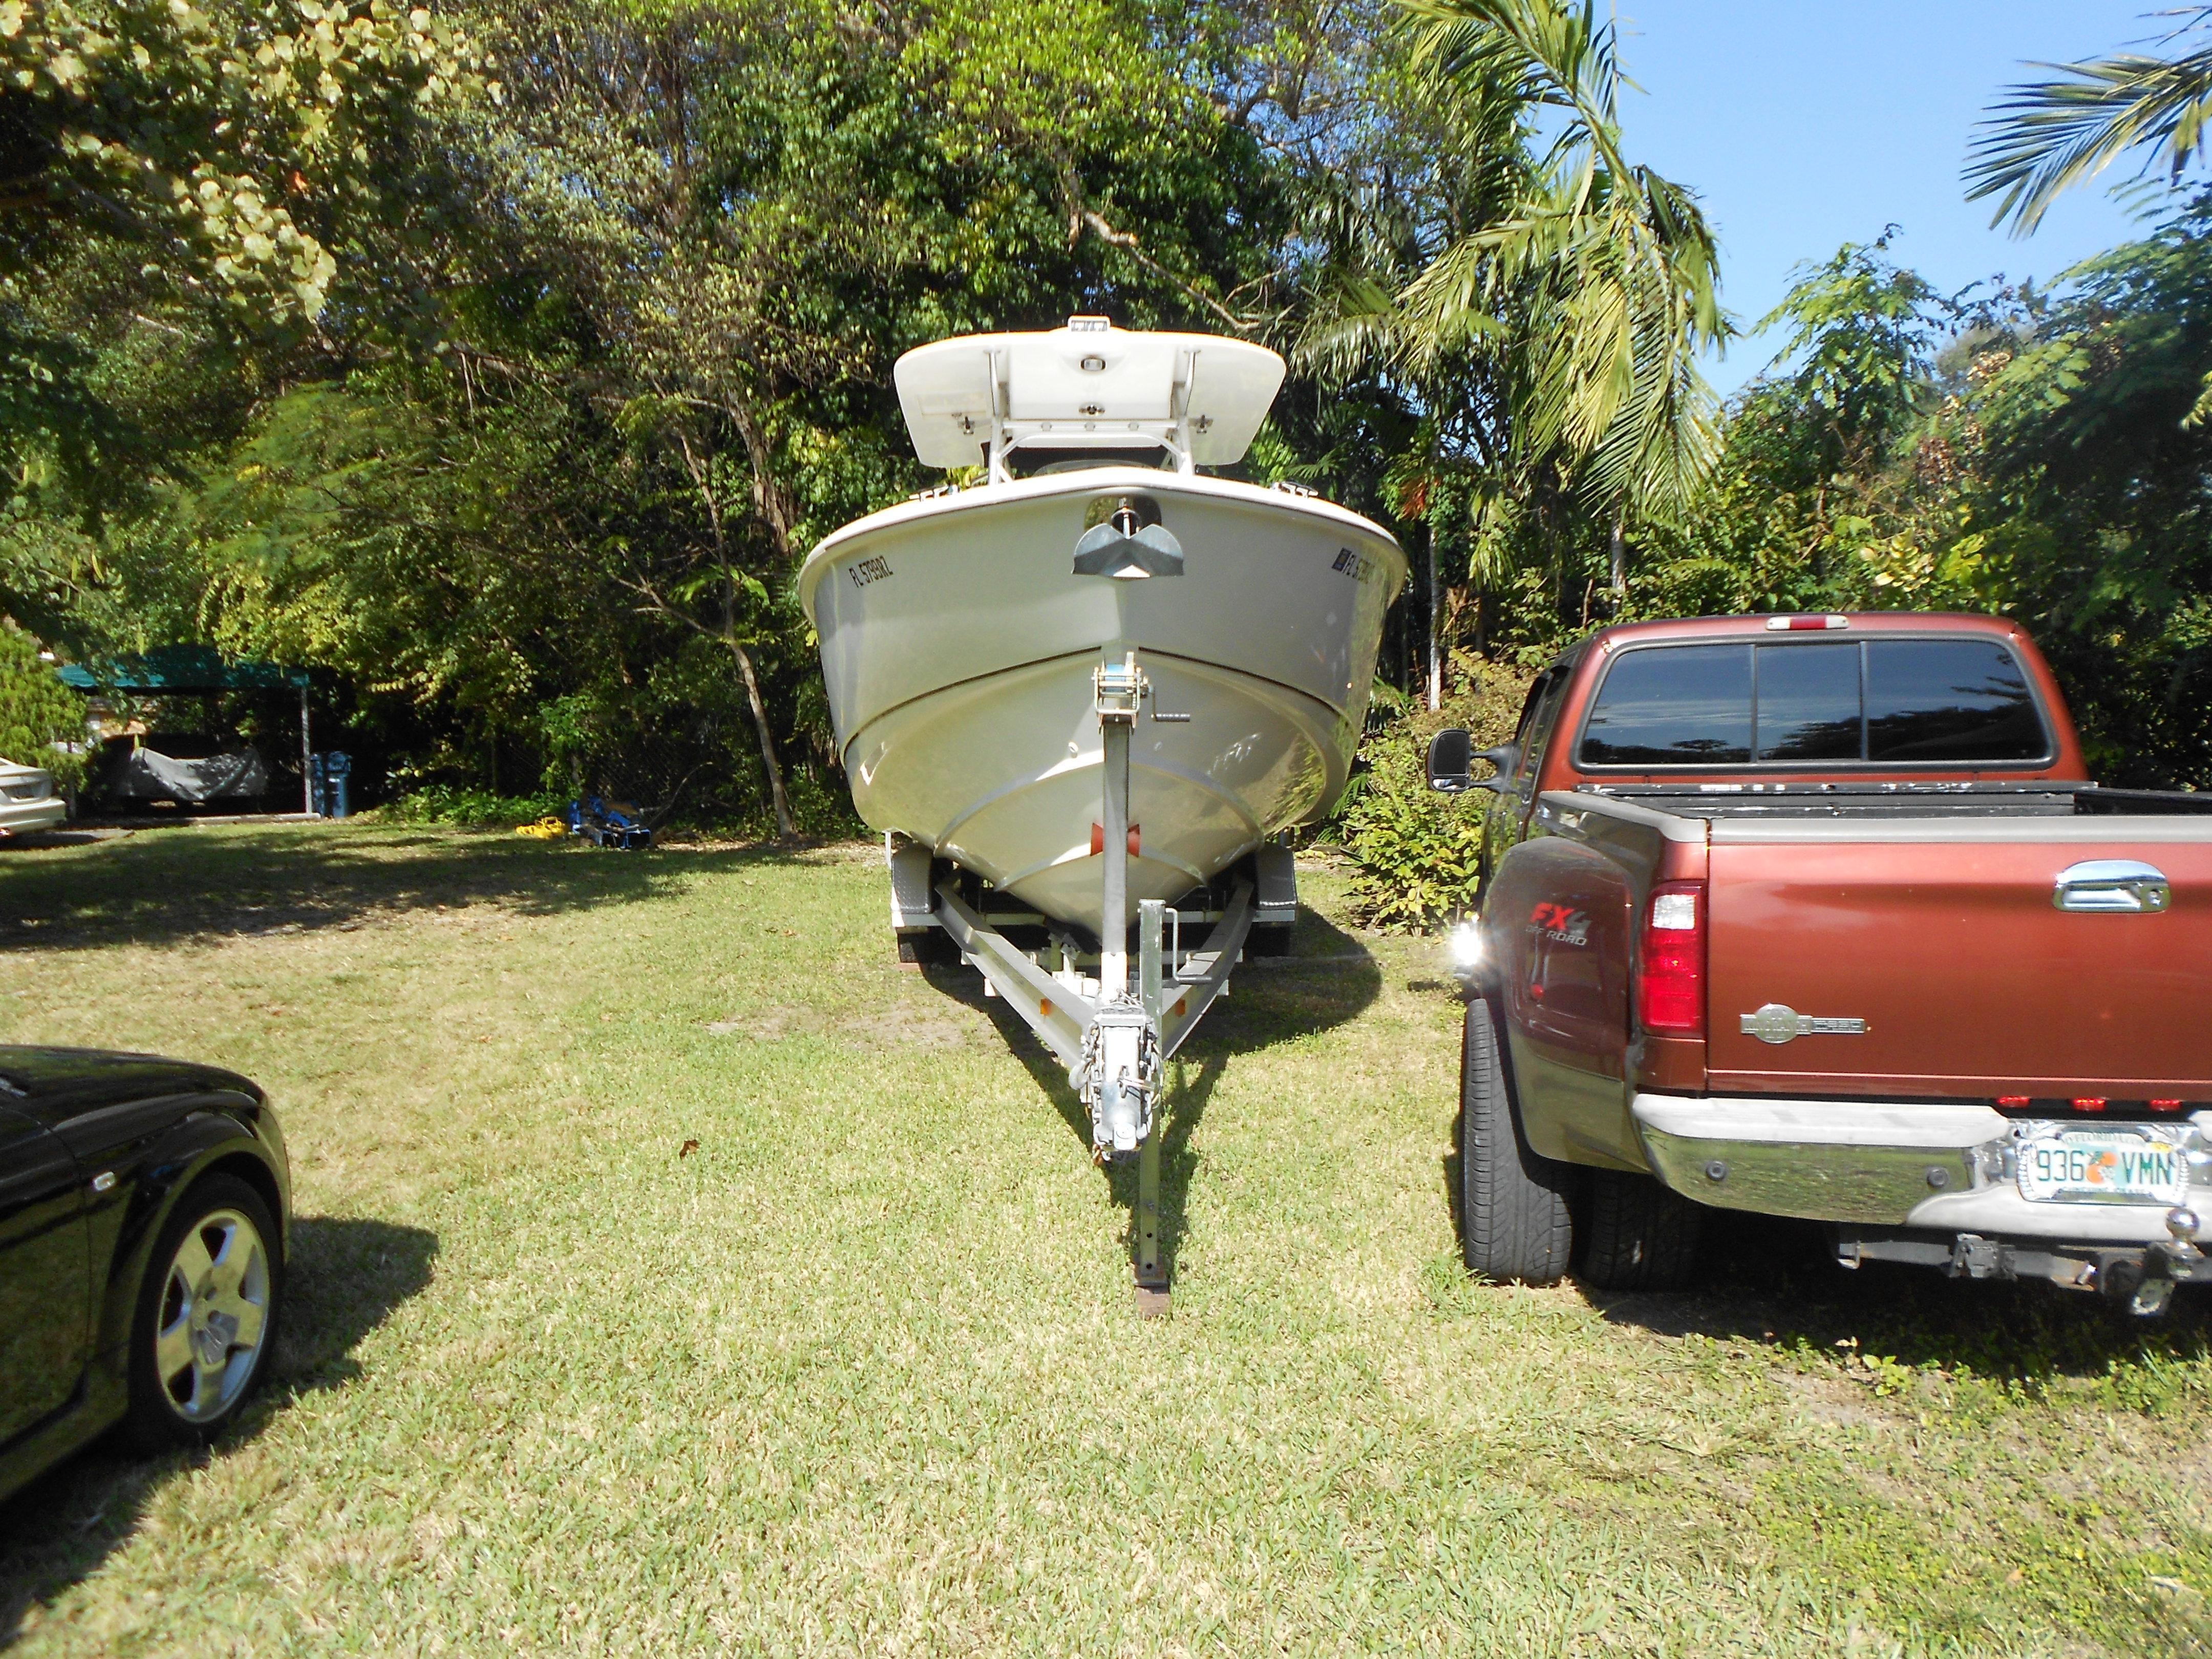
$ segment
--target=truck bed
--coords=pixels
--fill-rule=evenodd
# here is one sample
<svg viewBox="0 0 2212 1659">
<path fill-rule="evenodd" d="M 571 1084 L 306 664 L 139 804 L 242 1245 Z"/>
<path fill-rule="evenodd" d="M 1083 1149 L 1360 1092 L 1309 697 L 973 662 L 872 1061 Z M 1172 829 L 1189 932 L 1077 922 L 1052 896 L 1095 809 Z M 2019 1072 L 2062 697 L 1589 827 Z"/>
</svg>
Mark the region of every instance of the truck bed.
<svg viewBox="0 0 2212 1659">
<path fill-rule="evenodd" d="M 1698 819 L 1825 818 L 2154 817 L 2212 816 L 2212 793 L 2115 789 L 2098 786 L 1900 781 L 1888 783 L 1750 782 L 1722 784 L 1578 784 L 1572 793 L 1620 800 L 1650 811 Z"/>
<path fill-rule="evenodd" d="M 1597 843 L 1640 836 L 1704 843 L 1709 899 L 1707 1085 L 1713 1092 L 1999 1100 L 2030 1109 L 2138 1114 L 2212 1105 L 2212 1011 L 2203 1000 L 2212 945 L 2212 801 L 2190 794 L 1991 784 L 1592 786 L 1545 795 L 1540 806 L 1568 834 Z M 2167 887 L 2157 909 L 2078 910 L 2060 890 L 2084 865 L 2147 866 Z M 1820 1024 L 1789 1035 L 1784 1013 Z"/>
</svg>

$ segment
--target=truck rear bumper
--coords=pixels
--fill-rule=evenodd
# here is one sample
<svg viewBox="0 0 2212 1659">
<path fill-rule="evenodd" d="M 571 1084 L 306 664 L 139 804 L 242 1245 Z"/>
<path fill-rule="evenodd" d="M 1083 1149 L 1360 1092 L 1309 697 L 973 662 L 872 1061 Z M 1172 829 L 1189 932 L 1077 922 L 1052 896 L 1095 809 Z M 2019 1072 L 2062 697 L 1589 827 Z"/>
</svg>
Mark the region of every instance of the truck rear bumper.
<svg viewBox="0 0 2212 1659">
<path fill-rule="evenodd" d="M 2167 1220 L 2178 1207 L 2157 1201 L 2100 1203 L 2037 1201 L 2021 1195 L 2011 1155 L 2023 1125 L 1991 1108 L 1967 1104 L 1764 1098 L 1717 1098 L 1638 1094 L 1632 1110 L 1646 1155 L 1660 1180 L 1679 1193 L 1709 1206 L 1833 1222 L 2025 1239 L 2136 1247 L 2177 1239 Z M 2159 1123 L 2165 1138 L 2181 1143 L 2188 1153 L 2190 1184 L 2185 1208 L 2198 1217 L 2212 1216 L 2212 1112 Z M 2187 1228 L 2187 1242 L 2212 1239 L 2209 1228 Z"/>
</svg>

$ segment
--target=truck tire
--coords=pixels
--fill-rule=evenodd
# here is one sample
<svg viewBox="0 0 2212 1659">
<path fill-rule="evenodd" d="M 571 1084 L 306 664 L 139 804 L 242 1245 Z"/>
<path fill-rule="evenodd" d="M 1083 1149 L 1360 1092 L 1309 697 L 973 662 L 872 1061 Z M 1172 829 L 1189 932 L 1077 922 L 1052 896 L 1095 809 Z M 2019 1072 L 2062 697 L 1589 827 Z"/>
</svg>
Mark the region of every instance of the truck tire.
<svg viewBox="0 0 2212 1659">
<path fill-rule="evenodd" d="M 1694 1274 L 1702 1227 L 1703 1209 L 1649 1176 L 1615 1170 L 1592 1170 L 1580 1232 L 1583 1258 L 1578 1276 L 1591 1287 L 1621 1291 L 1668 1291 L 1683 1288 Z"/>
<path fill-rule="evenodd" d="M 1462 1109 L 1459 1139 L 1463 1255 L 1468 1271 L 1486 1281 L 1543 1285 L 1556 1283 L 1568 1270 L 1573 1236 L 1569 1194 L 1577 1172 L 1572 1166 L 1534 1154 L 1521 1130 L 1496 1009 L 1487 998 L 1477 996 L 1468 1003 L 1463 1035 Z"/>
</svg>

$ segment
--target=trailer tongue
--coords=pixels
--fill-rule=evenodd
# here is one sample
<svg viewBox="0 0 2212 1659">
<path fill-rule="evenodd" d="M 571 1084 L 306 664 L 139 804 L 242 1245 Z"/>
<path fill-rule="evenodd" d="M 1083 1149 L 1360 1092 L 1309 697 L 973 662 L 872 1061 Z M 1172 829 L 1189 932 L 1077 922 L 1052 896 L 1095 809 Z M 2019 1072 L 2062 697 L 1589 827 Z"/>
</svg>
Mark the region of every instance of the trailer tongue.
<svg viewBox="0 0 2212 1659">
<path fill-rule="evenodd" d="M 1154 1119 L 1162 1107 L 1164 1065 L 1227 984 L 1255 918 L 1254 884 L 1237 880 L 1226 908 L 1200 948 L 1187 956 L 1165 950 L 1167 904 L 1158 898 L 1140 901 L 1138 983 L 1130 987 L 1127 945 L 1128 742 L 1145 696 L 1143 678 L 1134 653 L 1097 670 L 1095 704 L 1105 753 L 1101 848 L 1104 921 L 1095 979 L 1082 973 L 1085 958 L 1071 936 L 1060 936 L 1060 970 L 1050 974 L 963 901 L 953 881 L 934 889 L 933 915 L 966 958 L 1067 1067 L 1069 1080 L 1090 1111 L 1094 1155 L 1102 1162 L 1136 1161 L 1139 1188 L 1132 1248 L 1139 1309 L 1146 1315 L 1165 1312 L 1170 1291 L 1159 1230 L 1160 1152 Z"/>
</svg>

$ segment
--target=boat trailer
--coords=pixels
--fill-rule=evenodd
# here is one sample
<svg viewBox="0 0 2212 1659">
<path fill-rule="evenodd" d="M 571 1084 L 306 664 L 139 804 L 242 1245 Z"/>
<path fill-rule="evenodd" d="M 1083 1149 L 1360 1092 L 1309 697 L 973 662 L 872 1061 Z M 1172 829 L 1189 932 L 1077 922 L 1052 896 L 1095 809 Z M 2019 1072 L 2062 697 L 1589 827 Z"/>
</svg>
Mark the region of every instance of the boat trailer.
<svg viewBox="0 0 2212 1659">
<path fill-rule="evenodd" d="M 1138 1311 L 1150 1316 L 1168 1311 L 1170 1287 L 1159 1215 L 1164 1067 L 1214 1000 L 1224 994 L 1256 920 L 1285 927 L 1295 916 L 1295 878 L 1286 850 L 1262 848 L 1260 894 L 1253 880 L 1238 876 L 1202 944 L 1186 952 L 1182 946 L 1182 913 L 1156 899 L 1139 903 L 1136 981 L 1130 981 L 1127 872 L 1135 836 L 1128 822 L 1130 739 L 1152 691 L 1133 651 L 1094 670 L 1094 708 L 1103 736 L 1103 819 L 1092 844 L 1101 858 L 1103 904 L 1099 949 L 1094 958 L 1066 928 L 1053 925 L 1048 951 L 1027 951 L 1007 938 L 949 878 L 931 884 L 931 850 L 888 836 L 894 927 L 908 936 L 918 927 L 940 927 L 994 994 L 1011 1006 L 1060 1060 L 1090 1114 L 1094 1158 L 1102 1164 L 1135 1163 L 1138 1190 L 1132 1221 L 1132 1254 Z"/>
</svg>

